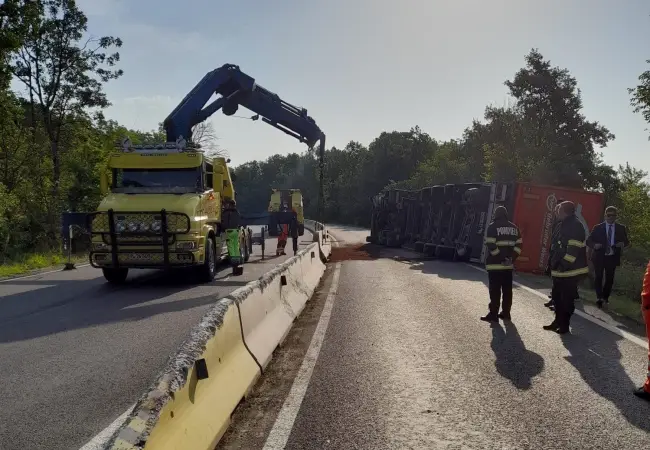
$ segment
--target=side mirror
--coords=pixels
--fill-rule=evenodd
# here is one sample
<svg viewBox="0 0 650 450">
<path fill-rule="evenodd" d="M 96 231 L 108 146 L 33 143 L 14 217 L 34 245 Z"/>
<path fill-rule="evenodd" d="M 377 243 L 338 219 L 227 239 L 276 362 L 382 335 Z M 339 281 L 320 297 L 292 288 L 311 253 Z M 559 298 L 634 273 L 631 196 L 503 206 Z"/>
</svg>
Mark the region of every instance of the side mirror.
<svg viewBox="0 0 650 450">
<path fill-rule="evenodd" d="M 109 190 L 109 183 L 108 174 L 106 171 L 102 170 L 100 174 L 100 191 L 102 195 L 104 195 L 108 194 Z"/>
</svg>

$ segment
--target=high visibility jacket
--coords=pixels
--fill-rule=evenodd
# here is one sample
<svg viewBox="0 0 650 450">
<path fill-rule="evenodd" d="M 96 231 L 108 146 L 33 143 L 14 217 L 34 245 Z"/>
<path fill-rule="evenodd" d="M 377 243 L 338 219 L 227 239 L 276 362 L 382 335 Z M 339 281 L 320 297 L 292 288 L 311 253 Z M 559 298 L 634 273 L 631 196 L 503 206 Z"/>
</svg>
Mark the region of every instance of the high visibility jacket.
<svg viewBox="0 0 650 450">
<path fill-rule="evenodd" d="M 507 220 L 497 220 L 489 224 L 486 234 L 485 243 L 488 250 L 488 254 L 486 258 L 486 270 L 490 271 L 495 270 L 512 270 L 514 267 L 513 263 L 520 254 L 523 242 L 519 229 L 515 224 Z"/>
<path fill-rule="evenodd" d="M 553 253 L 551 256 L 551 276 L 565 278 L 580 276 L 584 275 L 588 273 L 588 267 L 586 253 L 586 233 L 582 224 L 575 215 L 571 215 L 562 221 Z"/>
</svg>

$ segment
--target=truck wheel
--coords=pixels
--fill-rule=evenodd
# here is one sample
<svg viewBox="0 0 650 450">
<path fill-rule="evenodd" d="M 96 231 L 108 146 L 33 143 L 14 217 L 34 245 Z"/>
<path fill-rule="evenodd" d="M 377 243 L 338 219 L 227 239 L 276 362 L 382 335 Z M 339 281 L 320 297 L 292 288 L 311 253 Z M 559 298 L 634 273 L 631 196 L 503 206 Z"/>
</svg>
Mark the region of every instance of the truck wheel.
<svg viewBox="0 0 650 450">
<path fill-rule="evenodd" d="M 199 274 L 202 281 L 207 282 L 213 281 L 216 275 L 217 271 L 217 261 L 214 240 L 210 237 L 206 239 L 206 243 L 204 263 L 200 266 L 199 270 Z"/>
<path fill-rule="evenodd" d="M 108 283 L 115 285 L 120 285 L 125 282 L 128 275 L 128 268 L 120 268 L 116 269 L 110 268 L 103 268 L 102 271 L 105 278 Z"/>
</svg>

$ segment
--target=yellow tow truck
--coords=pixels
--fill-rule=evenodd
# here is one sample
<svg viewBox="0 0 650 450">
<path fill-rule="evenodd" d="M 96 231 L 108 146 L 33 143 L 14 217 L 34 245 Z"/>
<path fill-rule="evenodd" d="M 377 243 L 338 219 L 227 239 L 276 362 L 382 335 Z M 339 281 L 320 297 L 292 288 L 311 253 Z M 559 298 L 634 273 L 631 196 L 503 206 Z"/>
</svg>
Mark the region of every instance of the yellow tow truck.
<svg viewBox="0 0 650 450">
<path fill-rule="evenodd" d="M 93 267 L 102 269 L 104 276 L 109 283 L 119 284 L 126 280 L 130 268 L 167 269 L 185 267 L 195 267 L 202 280 L 208 282 L 215 278 L 219 261 L 230 258 L 235 275 L 243 272 L 241 265 L 249 259 L 252 248 L 251 233 L 240 225 L 235 203 L 235 191 L 227 160 L 223 158 L 209 158 L 199 149 L 180 137 L 176 142 L 153 145 L 132 145 L 127 137 L 108 158 L 108 170 L 102 174 L 100 182 L 102 191 L 105 195 L 96 212 L 90 213 L 88 227 L 92 237 L 89 258 Z"/>
<path fill-rule="evenodd" d="M 304 219 L 303 196 L 299 189 L 274 189 L 272 191 L 268 209 L 269 215 L 269 225 L 268 227 L 270 236 L 279 236 L 278 224 L 289 224 L 292 216 L 297 220 L 298 236 L 304 236 Z"/>
</svg>

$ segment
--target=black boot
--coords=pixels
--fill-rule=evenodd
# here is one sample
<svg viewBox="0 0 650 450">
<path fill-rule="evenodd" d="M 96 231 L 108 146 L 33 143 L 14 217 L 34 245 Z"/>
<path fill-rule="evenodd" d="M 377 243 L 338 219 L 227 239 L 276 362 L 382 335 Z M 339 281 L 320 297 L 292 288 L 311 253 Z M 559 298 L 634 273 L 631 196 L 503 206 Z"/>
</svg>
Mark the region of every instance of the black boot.
<svg viewBox="0 0 650 450">
<path fill-rule="evenodd" d="M 555 319 L 551 324 L 543 326 L 543 329 L 551 331 L 555 331 L 559 329 L 560 327 L 557 321 Z"/>
<path fill-rule="evenodd" d="M 502 312 L 498 314 L 498 318 L 499 318 L 505 321 L 511 321 L 511 317 L 510 313 L 508 313 Z"/>
<path fill-rule="evenodd" d="M 498 316 L 492 313 L 488 313 L 488 314 L 482 317 L 480 317 L 480 320 L 488 322 L 498 322 Z"/>
<path fill-rule="evenodd" d="M 650 392 L 648 392 L 643 388 L 645 387 L 640 387 L 633 392 L 635 396 L 636 396 L 647 401 L 650 401 Z"/>
<path fill-rule="evenodd" d="M 554 305 L 554 304 L 553 300 L 551 300 L 547 302 L 543 305 L 546 307 L 550 307 Z"/>
</svg>

